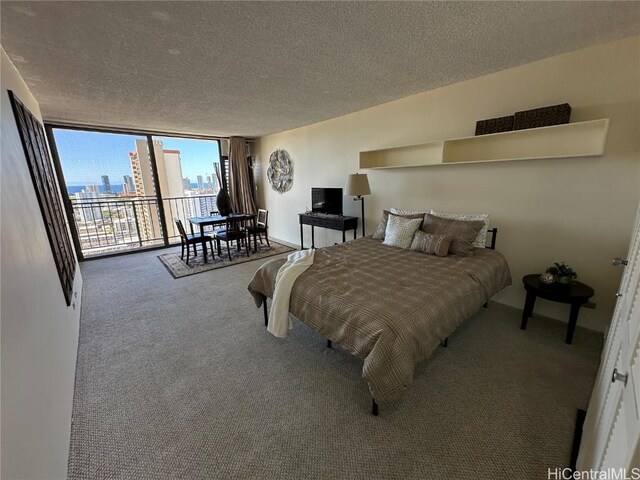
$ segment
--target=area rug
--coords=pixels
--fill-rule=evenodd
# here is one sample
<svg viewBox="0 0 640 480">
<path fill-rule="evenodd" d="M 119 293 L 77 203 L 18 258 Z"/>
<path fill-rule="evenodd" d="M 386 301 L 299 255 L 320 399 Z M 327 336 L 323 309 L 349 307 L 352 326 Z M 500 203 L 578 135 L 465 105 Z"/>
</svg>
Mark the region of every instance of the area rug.
<svg viewBox="0 0 640 480">
<path fill-rule="evenodd" d="M 233 247 L 231 253 L 232 259 L 230 262 L 224 245 L 222 251 L 223 256 L 219 256 L 216 251 L 213 261 L 209 251 L 206 264 L 204 262 L 201 246 L 198 250 L 198 254 L 196 257 L 190 256 L 188 266 L 180 257 L 180 253 L 169 253 L 157 256 L 158 258 L 174 278 L 179 278 L 221 268 L 235 265 L 276 255 L 293 251 L 295 249 L 278 243 L 270 240 L 270 246 L 259 244 L 257 252 L 250 251 L 250 257 L 247 257 L 244 249 L 240 255 Z"/>
</svg>

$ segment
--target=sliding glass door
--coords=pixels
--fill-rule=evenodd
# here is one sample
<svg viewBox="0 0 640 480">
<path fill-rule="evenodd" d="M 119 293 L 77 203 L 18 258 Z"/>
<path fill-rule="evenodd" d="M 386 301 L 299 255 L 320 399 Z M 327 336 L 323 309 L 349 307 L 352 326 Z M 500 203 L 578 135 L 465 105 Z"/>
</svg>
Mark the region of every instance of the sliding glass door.
<svg viewBox="0 0 640 480">
<path fill-rule="evenodd" d="M 158 176 L 162 194 L 162 200 L 169 242 L 177 241 L 179 234 L 175 225 L 175 219 L 181 220 L 188 231 L 189 227 L 188 217 L 207 216 L 217 210 L 216 203 L 216 196 L 220 188 L 219 182 L 215 173 L 215 164 L 220 162 L 219 142 L 214 140 L 193 139 L 177 137 L 159 137 L 154 136 L 153 140 Z"/>
<path fill-rule="evenodd" d="M 162 219 L 158 210 L 153 172 L 145 136 L 109 133 L 59 128 L 52 129 L 67 196 L 66 201 L 69 219 L 74 221 L 76 242 L 80 247 L 83 257 L 115 253 L 138 248 L 163 244 Z"/>
<path fill-rule="evenodd" d="M 58 160 L 58 173 L 63 187 L 68 218 L 73 221 L 71 229 L 77 247 L 84 258 L 119 253 L 144 248 L 167 245 L 179 241 L 174 219 L 180 219 L 188 230 L 188 217 L 208 215 L 216 209 L 216 196 L 219 186 L 213 165 L 220 160 L 218 141 L 128 133 L 113 133 L 51 126 L 48 130 L 51 145 Z"/>
</svg>

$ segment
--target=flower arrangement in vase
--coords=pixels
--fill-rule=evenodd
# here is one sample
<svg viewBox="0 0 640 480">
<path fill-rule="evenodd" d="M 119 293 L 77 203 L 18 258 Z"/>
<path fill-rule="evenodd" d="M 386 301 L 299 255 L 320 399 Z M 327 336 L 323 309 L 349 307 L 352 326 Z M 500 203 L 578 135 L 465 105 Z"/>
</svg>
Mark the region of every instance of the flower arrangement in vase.
<svg viewBox="0 0 640 480">
<path fill-rule="evenodd" d="M 555 262 L 554 265 L 546 269 L 546 273 L 553 275 L 555 282 L 565 285 L 570 285 L 577 277 L 577 273 L 570 267 L 563 262 L 559 263 Z"/>
</svg>

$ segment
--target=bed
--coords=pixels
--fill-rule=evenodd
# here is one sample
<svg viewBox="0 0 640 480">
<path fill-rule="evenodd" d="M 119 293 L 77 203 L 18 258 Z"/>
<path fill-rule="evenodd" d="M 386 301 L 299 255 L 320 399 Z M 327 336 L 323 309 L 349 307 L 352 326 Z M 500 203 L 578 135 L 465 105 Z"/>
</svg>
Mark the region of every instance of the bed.
<svg viewBox="0 0 640 480">
<path fill-rule="evenodd" d="M 440 257 L 385 245 L 379 240 L 366 237 L 345 243 L 318 249 L 312 266 L 296 280 L 290 299 L 290 313 L 317 332 L 364 361 L 363 376 L 368 382 L 373 401 L 372 413 L 377 416 L 378 404 L 398 399 L 411 386 L 415 364 L 425 359 L 456 330 L 458 326 L 478 312 L 493 295 L 512 282 L 506 259 L 492 248 L 475 248 L 473 257 L 454 256 Z M 258 307 L 263 306 L 267 324 L 267 298 L 273 296 L 276 274 L 287 259 L 281 258 L 266 262 L 255 274 L 248 287 Z M 494 228 L 492 243 L 494 247 L 496 230 Z"/>
</svg>

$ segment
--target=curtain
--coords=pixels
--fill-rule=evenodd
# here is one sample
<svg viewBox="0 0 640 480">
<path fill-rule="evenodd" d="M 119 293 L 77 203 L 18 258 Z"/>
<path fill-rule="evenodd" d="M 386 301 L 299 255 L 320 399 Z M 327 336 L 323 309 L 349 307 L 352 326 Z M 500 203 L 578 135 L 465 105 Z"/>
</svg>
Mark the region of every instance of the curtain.
<svg viewBox="0 0 640 480">
<path fill-rule="evenodd" d="M 229 179 L 230 183 L 229 188 L 229 193 L 233 212 L 238 213 L 247 213 L 256 214 L 257 211 L 251 188 L 252 183 L 249 177 L 249 171 L 247 159 L 248 153 L 245 138 L 239 137 L 231 137 L 229 149 Z"/>
</svg>

